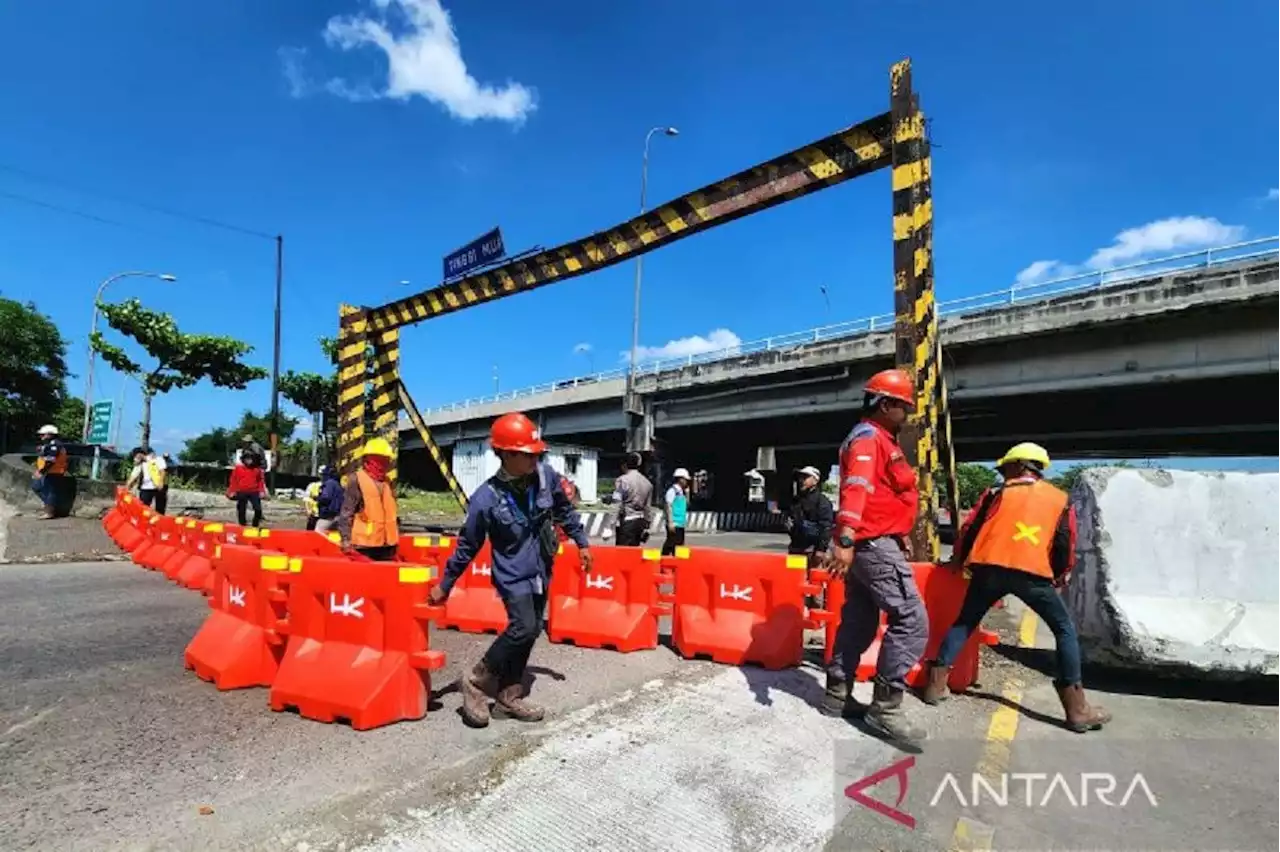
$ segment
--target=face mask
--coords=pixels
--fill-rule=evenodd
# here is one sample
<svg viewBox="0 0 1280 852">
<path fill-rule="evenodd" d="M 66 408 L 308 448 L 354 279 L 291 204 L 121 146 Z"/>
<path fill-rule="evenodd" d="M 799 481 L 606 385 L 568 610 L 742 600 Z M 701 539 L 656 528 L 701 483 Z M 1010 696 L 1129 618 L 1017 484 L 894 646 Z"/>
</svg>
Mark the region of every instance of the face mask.
<svg viewBox="0 0 1280 852">
<path fill-rule="evenodd" d="M 364 459 L 363 464 L 364 471 L 377 481 L 382 481 L 385 479 L 390 467 L 390 460 L 383 457 L 371 456 Z"/>
</svg>

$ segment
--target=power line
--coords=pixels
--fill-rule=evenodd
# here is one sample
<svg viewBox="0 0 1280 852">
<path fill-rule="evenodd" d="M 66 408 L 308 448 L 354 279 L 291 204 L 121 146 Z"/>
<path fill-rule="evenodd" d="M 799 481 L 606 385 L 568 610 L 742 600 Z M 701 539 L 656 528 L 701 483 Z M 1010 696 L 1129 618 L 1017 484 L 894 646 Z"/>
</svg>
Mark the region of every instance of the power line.
<svg viewBox="0 0 1280 852">
<path fill-rule="evenodd" d="M 72 184 L 5 164 L 0 163 L 0 170 L 34 181 L 56 186 L 78 193 L 126 204 L 171 217 L 252 237 L 271 240 L 275 239 L 274 235 L 194 214 L 184 212 L 138 200 L 85 189 Z M 57 210 L 111 224 L 123 225 L 123 223 L 110 221 L 93 215 L 24 197 L 18 197 L 0 191 L 2 195 Z"/>
<path fill-rule="evenodd" d="M 79 210 L 17 194 L 0 190 L 0 197 L 67 214 L 109 225 L 138 230 L 135 226 L 96 215 Z"/>
</svg>

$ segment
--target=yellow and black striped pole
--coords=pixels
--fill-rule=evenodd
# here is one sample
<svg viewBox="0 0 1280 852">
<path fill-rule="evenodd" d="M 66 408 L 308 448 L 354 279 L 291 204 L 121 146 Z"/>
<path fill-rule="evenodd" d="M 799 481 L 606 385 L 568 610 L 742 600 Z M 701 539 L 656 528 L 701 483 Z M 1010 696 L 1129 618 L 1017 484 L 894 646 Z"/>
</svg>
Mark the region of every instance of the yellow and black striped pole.
<svg viewBox="0 0 1280 852">
<path fill-rule="evenodd" d="M 465 514 L 469 505 L 468 497 L 452 473 L 448 461 L 427 427 L 417 407 L 404 384 L 401 380 L 397 385 L 397 394 L 400 402 L 414 427 L 440 471 L 447 485 Z"/>
<path fill-rule="evenodd" d="M 371 334 L 371 369 L 368 378 L 370 389 L 369 405 L 371 409 L 374 433 L 388 441 L 393 449 L 392 465 L 387 475 L 394 484 L 397 478 L 399 397 L 398 390 L 400 385 L 399 366 L 399 332 L 396 328 Z"/>
<path fill-rule="evenodd" d="M 938 468 L 937 411 L 939 369 L 933 275 L 932 230 L 931 161 L 923 114 L 912 90 L 910 59 L 897 62 L 891 69 L 892 166 L 895 312 L 895 365 L 914 376 L 917 404 L 900 437 L 906 454 L 919 472 L 920 510 L 911 539 L 912 559 L 934 562 L 941 554 L 937 527 L 937 496 L 933 477 Z"/>
<path fill-rule="evenodd" d="M 338 472 L 343 479 L 354 471 L 358 451 L 365 439 L 365 423 L 367 376 L 368 323 L 364 310 L 348 305 L 341 305 L 338 344 L 338 383 L 337 440 Z"/>
</svg>

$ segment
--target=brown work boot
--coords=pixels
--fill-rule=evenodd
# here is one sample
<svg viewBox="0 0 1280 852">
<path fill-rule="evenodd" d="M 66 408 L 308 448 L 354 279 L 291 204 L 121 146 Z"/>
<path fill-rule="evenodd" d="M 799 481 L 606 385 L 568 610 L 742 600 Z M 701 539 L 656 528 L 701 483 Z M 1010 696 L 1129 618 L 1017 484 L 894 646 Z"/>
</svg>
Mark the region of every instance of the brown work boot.
<svg viewBox="0 0 1280 852">
<path fill-rule="evenodd" d="M 460 680 L 460 685 L 463 699 L 462 714 L 465 722 L 472 727 L 482 728 L 489 724 L 490 718 L 489 701 L 497 689 L 497 676 L 489 670 L 483 659 L 468 674 L 464 674 Z"/>
<path fill-rule="evenodd" d="M 939 665 L 936 661 L 930 661 L 927 665 L 927 682 L 921 694 L 921 699 L 924 703 L 934 706 L 947 699 L 949 695 L 948 681 L 951 667 Z"/>
<path fill-rule="evenodd" d="M 887 686 L 877 681 L 874 685 L 873 700 L 863 716 L 864 723 L 875 732 L 886 738 L 911 746 L 916 746 L 928 737 L 924 729 L 912 725 L 903 717 L 902 702 L 904 691 Z"/>
<path fill-rule="evenodd" d="M 1067 728 L 1078 733 L 1084 733 L 1091 730 L 1098 730 L 1111 720 L 1111 715 L 1101 706 L 1096 707 L 1089 704 L 1081 684 L 1068 685 L 1055 682 L 1055 687 L 1058 693 L 1066 719 L 1065 723 Z"/>
<path fill-rule="evenodd" d="M 523 700 L 524 689 L 522 683 L 515 683 L 505 687 L 498 693 L 496 701 L 498 708 L 509 717 L 523 722 L 539 722 L 545 717 L 545 710 L 541 707 L 527 702 Z"/>
</svg>

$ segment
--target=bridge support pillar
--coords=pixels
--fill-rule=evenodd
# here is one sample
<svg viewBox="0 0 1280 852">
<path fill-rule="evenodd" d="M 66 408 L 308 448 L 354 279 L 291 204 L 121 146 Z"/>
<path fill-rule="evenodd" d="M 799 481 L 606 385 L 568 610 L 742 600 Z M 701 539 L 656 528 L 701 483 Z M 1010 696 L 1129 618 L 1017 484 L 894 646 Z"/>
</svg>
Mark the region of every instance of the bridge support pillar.
<svg viewBox="0 0 1280 852">
<path fill-rule="evenodd" d="M 653 445 L 655 433 L 652 402 L 648 397 L 631 391 L 624 399 L 624 414 L 626 421 L 625 448 L 627 452 L 649 453 L 654 449 Z"/>
</svg>

